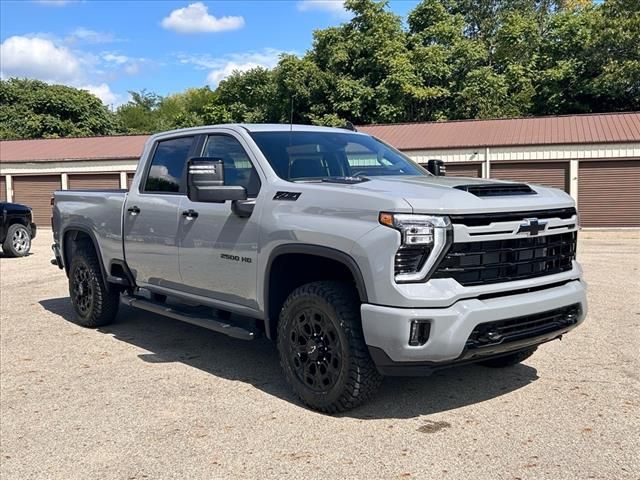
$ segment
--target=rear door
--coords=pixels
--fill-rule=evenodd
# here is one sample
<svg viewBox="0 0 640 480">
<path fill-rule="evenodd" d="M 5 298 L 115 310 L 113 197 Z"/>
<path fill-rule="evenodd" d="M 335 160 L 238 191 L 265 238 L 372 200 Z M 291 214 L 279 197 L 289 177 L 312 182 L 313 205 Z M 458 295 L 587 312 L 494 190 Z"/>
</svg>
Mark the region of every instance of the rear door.
<svg viewBox="0 0 640 480">
<path fill-rule="evenodd" d="M 246 306 L 256 309 L 257 255 L 258 226 L 256 211 L 248 218 L 243 218 L 232 212 L 232 202 L 218 203 L 194 202 L 183 195 L 180 206 L 180 267 L 184 289 L 190 293 Z M 247 148 L 241 143 L 242 139 L 232 134 L 220 133 L 207 135 L 202 156 L 222 159 L 225 167 L 225 185 L 240 185 L 246 187 L 249 199 L 258 197 L 261 182 Z M 186 216 L 189 211 L 197 212 L 197 216 Z"/>
<path fill-rule="evenodd" d="M 184 136 L 157 141 L 151 155 L 151 161 L 146 164 L 139 186 L 130 190 L 127 196 L 124 214 L 124 243 L 126 260 L 139 285 L 148 286 L 159 286 L 172 289 L 179 289 L 181 283 L 178 258 L 178 230 L 179 206 L 185 195 L 184 170 L 195 144 L 195 136 Z"/>
</svg>

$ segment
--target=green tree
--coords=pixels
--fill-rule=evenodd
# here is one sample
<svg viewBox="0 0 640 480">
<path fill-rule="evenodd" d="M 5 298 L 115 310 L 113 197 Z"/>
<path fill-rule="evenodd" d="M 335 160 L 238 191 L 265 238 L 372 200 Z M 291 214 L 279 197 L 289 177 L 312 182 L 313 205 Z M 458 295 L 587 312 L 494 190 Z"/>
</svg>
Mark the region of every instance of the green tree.
<svg viewBox="0 0 640 480">
<path fill-rule="evenodd" d="M 130 96 L 130 100 L 117 108 L 116 113 L 121 129 L 123 133 L 137 133 L 141 134 L 146 133 L 153 133 L 161 130 L 162 127 L 158 113 L 158 109 L 163 98 L 154 93 L 143 90 L 139 92 L 129 91 Z"/>
<path fill-rule="evenodd" d="M 203 115 L 207 124 L 214 124 L 232 122 L 257 122 L 278 121 L 275 112 L 277 107 L 274 102 L 275 94 L 275 88 L 272 71 L 261 67 L 257 67 L 244 72 L 237 71 L 221 82 L 215 92 L 216 96 L 213 102 L 207 105 Z"/>
<path fill-rule="evenodd" d="M 49 138 L 75 136 L 108 135 L 116 132 L 116 122 L 114 117 L 97 97 L 87 91 L 61 85 L 50 85 L 37 80 L 11 78 L 7 80 L 0 80 L 0 138 Z"/>
</svg>

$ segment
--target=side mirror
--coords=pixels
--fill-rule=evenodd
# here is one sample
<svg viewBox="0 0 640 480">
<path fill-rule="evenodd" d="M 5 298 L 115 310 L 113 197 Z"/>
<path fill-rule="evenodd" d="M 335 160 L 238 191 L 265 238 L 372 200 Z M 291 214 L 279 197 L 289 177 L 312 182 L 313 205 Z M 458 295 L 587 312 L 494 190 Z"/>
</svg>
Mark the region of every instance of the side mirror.
<svg viewBox="0 0 640 480">
<path fill-rule="evenodd" d="M 229 200 L 234 201 L 247 199 L 247 193 L 245 187 L 241 186 L 224 186 L 224 163 L 220 158 L 191 158 L 188 163 L 187 168 L 187 194 L 189 199 L 195 202 L 223 203 Z"/>
<path fill-rule="evenodd" d="M 446 176 L 446 167 L 443 161 L 435 159 L 430 159 L 432 160 L 428 160 L 427 166 L 427 170 L 434 175 L 439 176 Z"/>
</svg>

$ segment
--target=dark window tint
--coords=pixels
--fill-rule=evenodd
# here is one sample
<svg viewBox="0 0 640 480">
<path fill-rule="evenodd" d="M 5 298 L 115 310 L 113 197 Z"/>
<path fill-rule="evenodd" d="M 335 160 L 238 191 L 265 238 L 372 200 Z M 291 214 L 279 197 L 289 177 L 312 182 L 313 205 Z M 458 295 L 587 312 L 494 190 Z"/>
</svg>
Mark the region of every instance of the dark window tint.
<svg viewBox="0 0 640 480">
<path fill-rule="evenodd" d="M 193 141 L 193 137 L 183 137 L 159 142 L 155 151 L 145 185 L 145 191 L 150 192 L 178 192 L 183 171 Z"/>
<path fill-rule="evenodd" d="M 242 186 L 246 188 L 249 197 L 256 197 L 260 188 L 260 181 L 256 171 L 251 162 L 245 150 L 236 138 L 226 135 L 210 135 L 207 140 L 204 151 L 203 156 L 222 160 L 224 164 L 224 169 L 225 185 L 232 186 Z"/>
<path fill-rule="evenodd" d="M 367 135 L 344 132 L 316 131 L 299 131 L 287 132 L 280 131 L 276 132 L 255 132 L 251 135 L 268 161 L 280 177 L 286 180 L 317 181 L 328 177 L 398 175 L 407 176 L 430 175 L 426 171 L 400 152 Z"/>
</svg>

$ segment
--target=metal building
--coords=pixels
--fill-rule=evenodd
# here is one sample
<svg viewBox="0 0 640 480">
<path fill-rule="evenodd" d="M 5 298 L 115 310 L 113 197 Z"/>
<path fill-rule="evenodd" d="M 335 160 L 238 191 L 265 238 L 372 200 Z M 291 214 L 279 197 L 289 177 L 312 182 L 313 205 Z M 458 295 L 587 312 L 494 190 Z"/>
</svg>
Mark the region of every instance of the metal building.
<svg viewBox="0 0 640 480">
<path fill-rule="evenodd" d="M 414 159 L 423 163 L 430 159 L 442 159 L 447 163 L 447 175 L 517 180 L 554 186 L 570 193 L 578 203 L 582 227 L 640 227 L 640 112 L 628 113 L 562 116 L 495 120 L 482 120 L 362 126 L 359 130 L 369 133 L 397 147 Z M 147 135 L 84 138 L 0 141 L 0 198 L 30 205 L 33 209 L 36 222 L 45 225 L 49 222 L 51 193 L 57 189 L 109 188 L 128 188 Z"/>
</svg>

